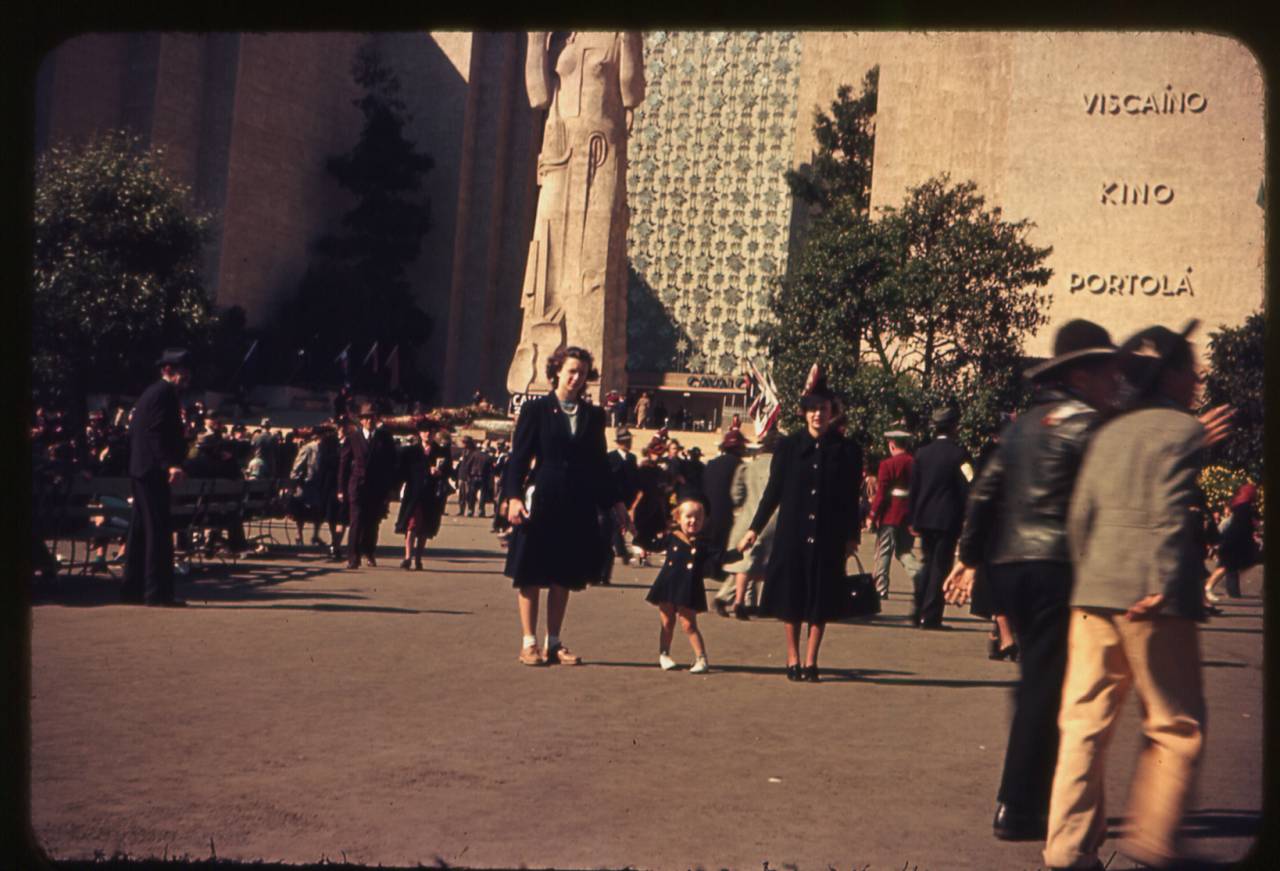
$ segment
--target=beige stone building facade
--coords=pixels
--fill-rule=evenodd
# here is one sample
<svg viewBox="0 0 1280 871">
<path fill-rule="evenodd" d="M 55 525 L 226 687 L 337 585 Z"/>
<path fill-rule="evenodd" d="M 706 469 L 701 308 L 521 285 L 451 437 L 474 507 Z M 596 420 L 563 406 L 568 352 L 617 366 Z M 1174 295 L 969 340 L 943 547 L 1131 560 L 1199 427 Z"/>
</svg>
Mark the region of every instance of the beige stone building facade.
<svg viewBox="0 0 1280 871">
<path fill-rule="evenodd" d="M 907 189 L 940 172 L 977 182 L 980 192 L 1010 218 L 1034 221 L 1033 242 L 1051 246 L 1050 323 L 1026 348 L 1028 355 L 1047 354 L 1054 326 L 1079 315 L 1100 321 L 1118 338 L 1152 322 L 1175 326 L 1198 316 L 1207 329 L 1238 324 L 1262 304 L 1264 290 L 1263 83 L 1259 65 L 1244 46 L 1224 36 L 1192 33 L 646 32 L 647 98 L 636 113 L 628 175 L 628 369 L 636 385 L 726 384 L 741 357 L 761 352 L 751 330 L 766 316 L 767 286 L 786 271 L 793 208 L 780 173 L 810 159 L 813 109 L 829 107 L 840 84 L 858 85 L 870 67 L 880 66 L 872 208 L 900 203 Z M 220 219 L 207 273 L 217 305 L 243 305 L 254 324 L 270 316 L 306 270 L 309 243 L 333 227 L 350 203 L 324 172 L 324 159 L 351 147 L 361 123 L 348 66 L 359 45 L 374 39 L 398 74 L 413 118 L 409 133 L 436 162 L 426 181 L 433 221 L 411 278 L 436 327 L 418 362 L 442 387 L 444 402 L 463 401 L 476 389 L 500 398 L 520 330 L 519 297 L 536 203 L 536 164 L 543 124 L 524 91 L 524 33 L 424 32 L 411 33 L 88 34 L 62 44 L 46 59 L 37 84 L 37 147 L 106 127 L 129 126 L 168 150 L 171 168 Z"/>
<path fill-rule="evenodd" d="M 840 82 L 856 83 L 872 64 L 881 66 L 872 199 L 873 208 L 900 203 L 908 187 L 946 170 L 954 180 L 973 179 L 987 199 L 1011 219 L 1030 218 L 1037 226 L 1030 240 L 1051 247 L 1050 324 L 1026 345 L 1030 355 L 1048 354 L 1055 325 L 1084 316 L 1106 325 L 1117 339 L 1155 322 L 1178 329 L 1192 316 L 1203 321 L 1201 337 L 1221 325 L 1236 325 L 1262 305 L 1264 290 L 1264 95 L 1261 68 L 1245 46 L 1224 36 L 1191 33 L 806 33 L 800 105 L 827 104 Z M 800 129 L 795 158 L 803 161 L 813 144 L 808 129 Z"/>
</svg>

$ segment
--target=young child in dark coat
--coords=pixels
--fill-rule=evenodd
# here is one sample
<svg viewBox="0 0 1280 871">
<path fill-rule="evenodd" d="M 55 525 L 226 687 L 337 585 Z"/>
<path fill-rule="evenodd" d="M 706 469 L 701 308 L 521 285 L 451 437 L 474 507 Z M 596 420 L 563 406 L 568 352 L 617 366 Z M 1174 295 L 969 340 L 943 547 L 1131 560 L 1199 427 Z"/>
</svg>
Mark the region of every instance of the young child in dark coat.
<svg viewBox="0 0 1280 871">
<path fill-rule="evenodd" d="M 659 666 L 665 670 L 675 669 L 676 664 L 669 654 L 677 617 L 692 646 L 696 659 L 689 673 L 702 674 L 709 670 L 704 642 L 697 624 L 697 613 L 706 612 L 705 577 L 725 562 L 741 559 L 741 553 L 735 549 L 727 551 L 698 536 L 705 522 L 706 508 L 698 495 L 686 492 L 681 494 L 672 513 L 676 528 L 666 536 L 665 545 L 666 554 L 664 563 L 645 600 L 659 607 L 661 621 Z"/>
</svg>

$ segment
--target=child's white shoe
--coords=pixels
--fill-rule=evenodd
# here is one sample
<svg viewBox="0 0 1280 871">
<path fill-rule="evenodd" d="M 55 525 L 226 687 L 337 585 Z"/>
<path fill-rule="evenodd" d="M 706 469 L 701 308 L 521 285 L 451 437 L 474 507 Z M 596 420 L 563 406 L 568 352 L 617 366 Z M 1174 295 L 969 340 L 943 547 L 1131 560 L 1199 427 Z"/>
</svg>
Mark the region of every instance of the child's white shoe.
<svg viewBox="0 0 1280 871">
<path fill-rule="evenodd" d="M 708 663 L 706 657 L 698 657 L 693 665 L 690 669 L 690 674 L 701 674 L 706 673 L 709 669 Z"/>
<path fill-rule="evenodd" d="M 677 663 L 666 653 L 661 653 L 659 657 L 659 664 L 663 670 L 671 670 L 677 667 Z"/>
</svg>

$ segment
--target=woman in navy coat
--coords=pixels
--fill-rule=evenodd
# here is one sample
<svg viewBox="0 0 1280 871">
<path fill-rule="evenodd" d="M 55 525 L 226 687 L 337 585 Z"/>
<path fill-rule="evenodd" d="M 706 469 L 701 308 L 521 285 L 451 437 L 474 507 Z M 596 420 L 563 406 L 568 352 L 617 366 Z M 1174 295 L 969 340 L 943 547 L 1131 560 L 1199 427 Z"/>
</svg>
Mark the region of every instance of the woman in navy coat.
<svg viewBox="0 0 1280 871">
<path fill-rule="evenodd" d="M 840 617 L 847 555 L 856 544 L 859 536 L 859 499 L 862 462 L 861 449 L 831 426 L 836 397 L 821 383 L 801 398 L 806 427 L 781 439 L 771 462 L 769 480 L 751 524 L 738 549 L 748 550 L 775 512 L 779 512 L 760 610 L 786 623 L 788 679 L 818 681 L 817 660 L 826 622 Z M 810 624 L 803 666 L 799 649 L 802 622 Z"/>
<path fill-rule="evenodd" d="M 617 493 L 607 460 L 604 411 L 584 400 L 582 394 L 593 371 L 591 354 L 583 348 L 569 347 L 557 351 L 547 360 L 546 373 L 554 388 L 549 394 L 526 401 L 521 407 L 502 484 L 504 510 L 515 531 L 511 539 L 505 572 L 517 588 L 523 638 L 520 662 L 527 665 L 578 664 L 581 659 L 561 644 L 560 633 L 570 590 L 581 590 L 601 576 L 599 510 L 612 510 L 620 528 L 631 530 L 630 518 Z M 547 588 L 547 643 L 543 650 L 537 649 L 536 634 L 540 588 Z"/>
</svg>

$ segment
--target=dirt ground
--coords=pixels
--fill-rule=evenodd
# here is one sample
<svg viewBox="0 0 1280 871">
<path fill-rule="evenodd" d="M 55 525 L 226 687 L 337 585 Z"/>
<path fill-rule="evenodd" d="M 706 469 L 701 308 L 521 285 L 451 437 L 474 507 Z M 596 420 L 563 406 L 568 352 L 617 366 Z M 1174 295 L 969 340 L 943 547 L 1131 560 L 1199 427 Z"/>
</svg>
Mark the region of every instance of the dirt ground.
<svg viewBox="0 0 1280 871">
<path fill-rule="evenodd" d="M 317 863 L 323 859 L 370 864 L 556 868 L 1034 869 L 1040 865 L 1040 844 L 996 842 L 989 831 L 1017 666 L 985 658 L 986 623 L 949 607 L 953 633 L 920 632 L 904 625 L 910 597 L 898 565 L 884 615 L 872 624 L 831 626 L 823 651 L 824 681 L 816 686 L 785 681 L 782 628 L 771 621 L 701 620 L 713 672 L 689 675 L 690 650 L 679 632 L 672 652 L 683 668 L 667 674 L 656 667 L 658 616 L 642 599 L 657 569 L 618 567 L 612 584 L 573 596 L 563 637 L 587 665 L 533 669 L 517 664 L 520 631 L 511 584 L 501 574 L 503 552 L 483 520 L 449 516 L 422 573 L 402 571 L 387 521 L 377 568 L 348 571 L 314 553 L 283 554 L 183 579 L 178 590 L 193 606 L 172 611 L 114 604 L 118 582 L 98 578 L 36 583 L 32 621 L 32 827 L 53 858 L 92 858 L 96 853 Z M 1203 772 L 1185 831 L 1194 853 L 1226 862 L 1246 854 L 1260 825 L 1262 801 L 1262 574 L 1245 576 L 1245 598 L 1228 602 L 1201 634 L 1210 717 Z M 1107 795 L 1113 833 L 1123 828 L 1124 797 L 1139 742 L 1136 702 L 1129 702 L 1111 748 Z M 1117 856 L 1110 868 L 1133 867 Z"/>
</svg>

